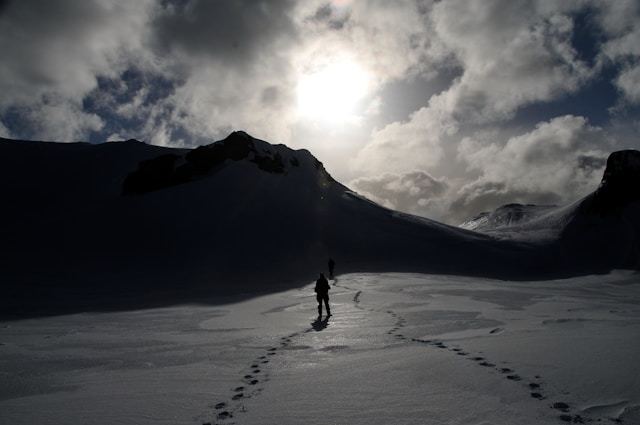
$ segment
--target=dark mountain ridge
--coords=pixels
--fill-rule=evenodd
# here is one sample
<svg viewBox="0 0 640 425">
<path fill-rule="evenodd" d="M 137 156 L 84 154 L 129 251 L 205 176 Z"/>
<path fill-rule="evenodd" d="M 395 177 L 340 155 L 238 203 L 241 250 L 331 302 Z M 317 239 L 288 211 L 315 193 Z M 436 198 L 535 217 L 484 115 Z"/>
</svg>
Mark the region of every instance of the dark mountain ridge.
<svg viewBox="0 0 640 425">
<path fill-rule="evenodd" d="M 580 231 L 543 243 L 522 240 L 504 240 L 386 209 L 354 193 L 333 179 L 311 153 L 261 141 L 243 132 L 234 132 L 224 140 L 191 150 L 163 148 L 134 141 L 89 145 L 0 140 L 0 153 L 5 163 L 0 170 L 0 182 L 6 205 L 0 212 L 0 256 L 2 260 L 3 311 L 7 314 L 39 314 L 192 302 L 218 303 L 264 291 L 273 291 L 304 284 L 324 269 L 329 255 L 337 260 L 337 271 L 384 271 L 441 273 L 515 279 L 551 278 L 605 271 L 633 263 L 615 256 L 623 250 L 631 259 L 628 234 L 621 238 L 618 227 L 604 224 L 618 220 L 606 217 L 594 235 L 607 241 L 576 255 L 564 251 L 580 246 Z M 603 256 L 608 243 L 619 247 Z M 622 209 L 638 208 L 635 201 Z"/>
</svg>

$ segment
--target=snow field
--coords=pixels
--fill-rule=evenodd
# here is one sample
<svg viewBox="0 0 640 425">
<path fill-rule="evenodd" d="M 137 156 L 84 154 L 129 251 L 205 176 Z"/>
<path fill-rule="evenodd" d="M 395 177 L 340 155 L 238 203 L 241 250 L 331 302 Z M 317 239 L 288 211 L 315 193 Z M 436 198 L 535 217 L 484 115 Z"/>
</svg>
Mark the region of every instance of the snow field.
<svg viewBox="0 0 640 425">
<path fill-rule="evenodd" d="M 352 274 L 340 276 L 330 292 L 333 317 L 317 321 L 312 285 L 225 306 L 194 305 L 126 312 L 90 313 L 0 323 L 0 423 L 5 424 L 108 424 L 391 424 L 505 424 L 610 423 L 640 424 L 640 341 L 640 287 L 637 275 L 616 271 L 607 275 L 538 282 L 513 282 L 435 275 L 403 274 Z"/>
</svg>

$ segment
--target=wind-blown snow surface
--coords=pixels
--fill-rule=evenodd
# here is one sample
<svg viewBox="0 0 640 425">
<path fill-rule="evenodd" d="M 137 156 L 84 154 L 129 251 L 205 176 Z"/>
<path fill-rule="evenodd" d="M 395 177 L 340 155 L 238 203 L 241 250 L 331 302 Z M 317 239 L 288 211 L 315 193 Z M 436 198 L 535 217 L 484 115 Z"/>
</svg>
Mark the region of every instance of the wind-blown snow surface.
<svg viewBox="0 0 640 425">
<path fill-rule="evenodd" d="M 351 274 L 339 276 L 331 291 L 333 317 L 324 322 L 314 322 L 315 302 L 311 286 L 219 306 L 190 305 L 126 312 L 90 313 L 0 323 L 0 424 L 261 424 L 483 424 L 557 424 L 567 421 L 640 423 L 640 340 L 640 282 L 636 273 L 614 272 L 605 275 L 539 282 L 518 282 L 434 275 L 404 274 Z"/>
</svg>

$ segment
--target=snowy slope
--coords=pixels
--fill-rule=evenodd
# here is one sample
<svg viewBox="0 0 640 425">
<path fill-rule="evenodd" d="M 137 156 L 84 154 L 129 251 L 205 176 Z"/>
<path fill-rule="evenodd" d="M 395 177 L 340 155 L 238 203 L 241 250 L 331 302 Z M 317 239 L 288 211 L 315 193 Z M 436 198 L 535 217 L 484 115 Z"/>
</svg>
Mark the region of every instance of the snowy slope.
<svg viewBox="0 0 640 425">
<path fill-rule="evenodd" d="M 585 231 L 575 230 L 566 240 L 557 238 L 542 246 L 539 240 L 506 240 L 391 211 L 358 196 L 333 179 L 318 160 L 305 150 L 295 150 L 258 140 L 242 132 L 235 132 L 223 141 L 191 151 L 155 147 L 132 141 L 104 145 L 0 142 L 2 158 L 10 158 L 0 172 L 0 176 L 7 206 L 0 213 L 0 256 L 4 261 L 0 274 L 7 295 L 5 311 L 65 309 L 126 308 L 122 293 L 134 305 L 162 305 L 200 298 L 204 294 L 217 293 L 242 295 L 257 290 L 270 291 L 295 286 L 324 268 L 329 255 L 338 261 L 338 271 L 408 271 L 525 279 L 604 271 L 627 264 L 632 249 L 626 233 L 621 243 L 617 228 L 590 223 Z M 602 257 L 600 249 L 608 243 L 618 247 Z M 604 238 L 606 243 L 580 244 L 581 235 L 591 241 Z"/>
<path fill-rule="evenodd" d="M 389 210 L 353 193 L 331 178 L 310 152 L 292 150 L 235 133 L 221 145 L 193 151 L 152 147 L 134 141 L 99 145 L 0 141 L 3 207 L 0 211 L 0 311 L 5 315 L 57 316 L 0 319 L 0 423 L 15 424 L 327 424 L 439 424 L 454 425 L 594 423 L 640 424 L 639 362 L 640 291 L 637 272 L 622 271 L 558 280 L 530 280 L 637 266 L 638 196 L 634 153 L 613 153 L 602 186 L 589 197 L 500 233 L 481 234 Z M 317 320 L 311 278 L 324 268 L 329 254 L 337 260 L 338 279 L 331 282 L 332 318 Z M 377 271 L 441 272 L 446 274 L 381 273 Z"/>
<path fill-rule="evenodd" d="M 484 212 L 460 225 L 461 228 L 471 230 L 485 234 L 501 240 L 518 240 L 532 242 L 542 242 L 547 243 L 555 241 L 561 238 L 562 232 L 575 215 L 583 199 L 566 206 L 546 206 L 510 204 L 500 207 L 491 212 Z"/>
<path fill-rule="evenodd" d="M 460 224 L 459 227 L 470 230 L 485 232 L 502 228 L 516 226 L 533 220 L 556 208 L 555 206 L 547 205 L 519 204 L 508 204 L 502 206 L 491 212 L 483 212 L 475 217 Z"/>
<path fill-rule="evenodd" d="M 221 306 L 191 305 L 123 312 L 87 313 L 0 323 L 0 424 L 175 425 L 229 424 L 284 425 L 314 424 L 385 425 L 433 424 L 446 425 L 551 425 L 572 423 L 637 425 L 640 421 L 640 340 L 640 287 L 637 274 L 618 272 L 555 281 L 519 282 L 449 276 L 402 274 L 342 274 L 330 289 L 334 315 L 328 320 L 314 321 L 315 301 L 311 283 L 296 289 Z"/>
</svg>

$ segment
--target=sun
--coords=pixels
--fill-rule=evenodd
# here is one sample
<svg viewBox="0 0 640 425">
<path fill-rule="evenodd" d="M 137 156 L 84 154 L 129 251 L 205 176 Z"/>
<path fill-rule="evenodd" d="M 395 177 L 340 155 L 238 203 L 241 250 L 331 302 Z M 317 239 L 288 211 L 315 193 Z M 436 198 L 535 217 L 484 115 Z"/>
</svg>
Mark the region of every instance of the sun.
<svg viewBox="0 0 640 425">
<path fill-rule="evenodd" d="M 355 117 L 360 102 L 366 97 L 370 81 L 369 74 L 354 61 L 342 61 L 328 64 L 310 73 L 301 75 L 297 87 L 297 108 L 300 115 L 306 118 L 319 121 L 336 122 L 346 121 Z"/>
</svg>

